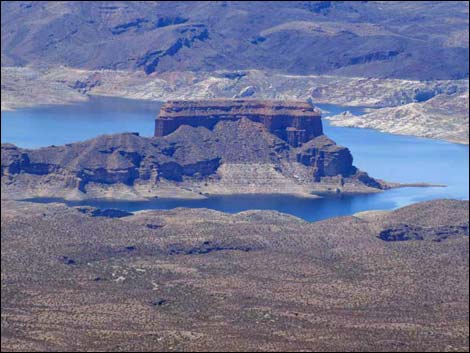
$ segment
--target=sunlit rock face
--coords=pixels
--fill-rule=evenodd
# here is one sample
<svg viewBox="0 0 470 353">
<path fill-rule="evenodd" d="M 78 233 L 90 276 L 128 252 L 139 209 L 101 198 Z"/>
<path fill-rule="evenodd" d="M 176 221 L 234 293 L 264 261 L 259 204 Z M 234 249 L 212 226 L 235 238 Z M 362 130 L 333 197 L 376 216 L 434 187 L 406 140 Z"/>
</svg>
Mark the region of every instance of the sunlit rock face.
<svg viewBox="0 0 470 353">
<path fill-rule="evenodd" d="M 245 118 L 263 125 L 267 131 L 287 142 L 292 146 L 297 147 L 310 140 L 323 134 L 321 118 L 321 114 L 307 102 L 289 101 L 245 100 L 235 100 L 218 99 L 214 100 L 182 101 L 170 101 L 163 105 L 155 122 L 155 136 L 165 136 L 173 132 L 181 126 L 186 125 L 197 127 L 201 126 L 212 130 L 216 124 L 222 121 L 235 121 Z"/>
</svg>

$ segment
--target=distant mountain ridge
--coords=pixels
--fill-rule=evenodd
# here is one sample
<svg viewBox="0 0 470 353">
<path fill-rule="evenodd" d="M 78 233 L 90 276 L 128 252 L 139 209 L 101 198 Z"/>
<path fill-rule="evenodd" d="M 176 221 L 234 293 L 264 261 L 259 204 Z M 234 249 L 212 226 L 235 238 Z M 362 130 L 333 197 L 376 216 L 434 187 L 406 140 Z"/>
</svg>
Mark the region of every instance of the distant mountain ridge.
<svg viewBox="0 0 470 353">
<path fill-rule="evenodd" d="M 12 1 L 2 3 L 2 66 L 18 66 L 31 65 L 44 67 L 65 66 L 90 69 L 138 70 L 148 74 L 172 71 L 211 71 L 225 69 L 262 69 L 293 74 L 327 74 L 384 78 L 431 79 L 459 79 L 468 77 L 468 18 L 469 6 L 467 2 L 339 2 L 322 1 L 304 2 L 106 2 L 32 2 Z"/>
</svg>

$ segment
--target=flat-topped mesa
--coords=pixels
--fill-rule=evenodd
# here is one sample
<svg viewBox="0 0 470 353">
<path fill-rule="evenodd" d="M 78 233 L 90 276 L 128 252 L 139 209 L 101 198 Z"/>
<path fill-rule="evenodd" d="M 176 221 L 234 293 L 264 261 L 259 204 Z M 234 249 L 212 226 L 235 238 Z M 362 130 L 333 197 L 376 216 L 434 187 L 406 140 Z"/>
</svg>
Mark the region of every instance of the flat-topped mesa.
<svg viewBox="0 0 470 353">
<path fill-rule="evenodd" d="M 221 120 L 238 120 L 244 118 L 263 124 L 266 129 L 287 142 L 292 146 L 297 147 L 314 138 L 323 134 L 321 114 L 307 102 L 297 101 L 285 101 L 226 99 L 208 100 L 168 101 L 161 108 L 160 112 L 155 121 L 155 136 L 164 136 L 173 132 L 182 125 L 197 127 L 201 126 L 211 129 Z"/>
</svg>

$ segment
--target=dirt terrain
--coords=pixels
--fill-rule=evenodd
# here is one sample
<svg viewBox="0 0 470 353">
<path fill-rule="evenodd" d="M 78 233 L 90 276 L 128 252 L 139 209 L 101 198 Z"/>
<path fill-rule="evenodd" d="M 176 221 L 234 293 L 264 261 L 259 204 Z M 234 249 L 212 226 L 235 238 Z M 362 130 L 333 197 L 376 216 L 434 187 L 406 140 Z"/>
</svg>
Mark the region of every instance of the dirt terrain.
<svg viewBox="0 0 470 353">
<path fill-rule="evenodd" d="M 117 219 L 95 215 L 122 216 L 111 212 L 98 213 L 86 208 L 68 208 L 63 205 L 2 201 L 1 221 L 2 350 L 77 350 L 150 351 L 241 350 L 396 351 L 467 351 L 469 346 L 469 274 L 468 201 L 438 200 L 415 205 L 390 212 L 373 212 L 312 223 L 308 223 L 294 217 L 270 211 L 250 211 L 232 215 L 203 209 L 182 209 L 141 212 Z"/>
</svg>

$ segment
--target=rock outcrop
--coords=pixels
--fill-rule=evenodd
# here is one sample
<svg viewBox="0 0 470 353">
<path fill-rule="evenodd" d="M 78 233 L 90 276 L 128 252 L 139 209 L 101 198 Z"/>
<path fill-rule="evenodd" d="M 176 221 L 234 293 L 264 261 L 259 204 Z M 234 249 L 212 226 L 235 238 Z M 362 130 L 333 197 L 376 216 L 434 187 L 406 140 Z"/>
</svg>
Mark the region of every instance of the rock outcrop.
<svg viewBox="0 0 470 353">
<path fill-rule="evenodd" d="M 238 99 L 232 100 L 220 99 L 215 100 L 185 101 L 170 101 L 163 105 L 155 122 L 155 136 L 159 137 L 168 135 L 184 124 L 195 127 L 201 126 L 211 129 L 220 121 L 235 121 L 245 118 L 255 122 L 263 124 L 267 131 L 274 134 L 294 147 L 298 147 L 303 143 L 323 134 L 320 112 L 306 102 L 296 102 Z"/>
<path fill-rule="evenodd" d="M 468 236 L 469 232 L 468 221 L 466 224 L 432 227 L 427 228 L 416 226 L 411 226 L 407 224 L 401 224 L 389 227 L 381 231 L 378 237 L 385 241 L 399 241 L 422 240 L 431 240 L 437 242 L 443 241 L 450 237 L 461 236 Z"/>
<path fill-rule="evenodd" d="M 135 133 L 100 136 L 92 140 L 59 146 L 52 146 L 35 150 L 23 149 L 10 144 L 2 144 L 2 196 L 9 198 L 21 198 L 37 196 L 75 198 L 95 198 L 106 197 L 138 199 L 157 196 L 186 197 L 201 197 L 201 193 L 229 194 L 234 193 L 284 193 L 309 195 L 316 192 L 371 192 L 386 188 L 390 185 L 376 180 L 353 166 L 351 153 L 347 148 L 339 146 L 322 133 L 321 119 L 318 113 L 307 103 L 243 101 L 216 101 L 212 102 L 168 104 L 162 109 L 162 116 L 157 119 L 157 136 L 150 138 L 142 137 Z"/>
</svg>

